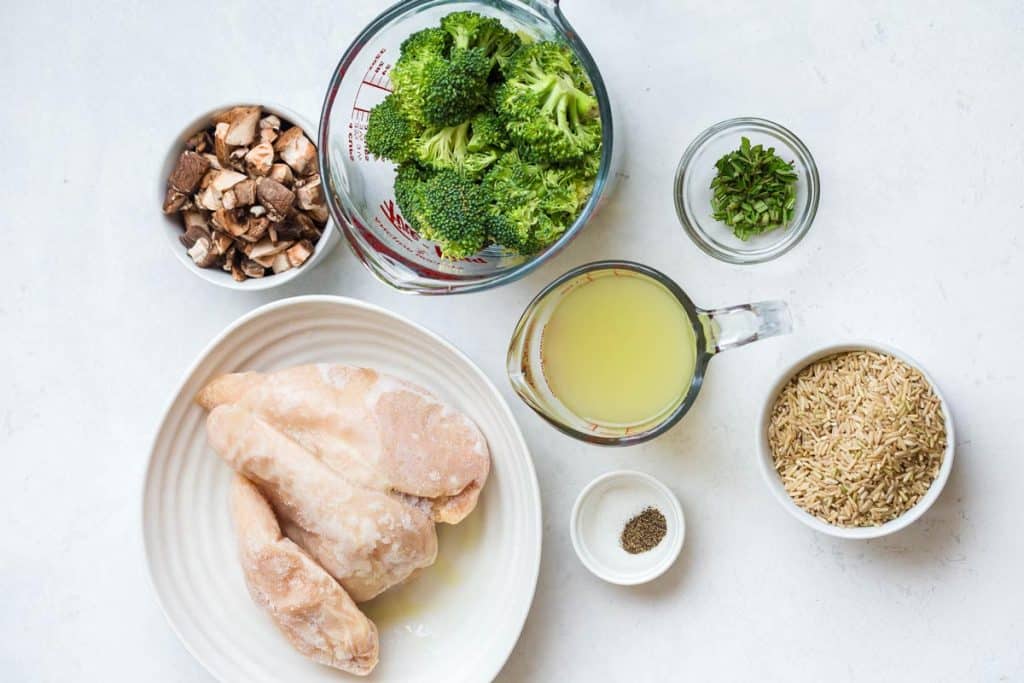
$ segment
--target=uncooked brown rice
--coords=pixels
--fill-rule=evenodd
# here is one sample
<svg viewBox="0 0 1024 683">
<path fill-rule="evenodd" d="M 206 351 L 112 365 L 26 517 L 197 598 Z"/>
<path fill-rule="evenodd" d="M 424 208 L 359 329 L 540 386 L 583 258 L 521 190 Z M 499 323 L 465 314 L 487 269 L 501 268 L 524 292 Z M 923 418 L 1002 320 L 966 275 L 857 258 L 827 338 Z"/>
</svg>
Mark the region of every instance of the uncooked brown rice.
<svg viewBox="0 0 1024 683">
<path fill-rule="evenodd" d="M 782 388 L 773 406 L 768 428 L 768 439 L 775 467 L 787 492 L 797 505 L 825 522 L 844 527 L 878 526 L 900 516 L 918 502 L 937 476 L 946 450 L 945 422 L 941 404 L 926 378 L 918 370 L 891 355 L 872 351 L 849 351 L 825 358 L 806 366 Z"/>
</svg>

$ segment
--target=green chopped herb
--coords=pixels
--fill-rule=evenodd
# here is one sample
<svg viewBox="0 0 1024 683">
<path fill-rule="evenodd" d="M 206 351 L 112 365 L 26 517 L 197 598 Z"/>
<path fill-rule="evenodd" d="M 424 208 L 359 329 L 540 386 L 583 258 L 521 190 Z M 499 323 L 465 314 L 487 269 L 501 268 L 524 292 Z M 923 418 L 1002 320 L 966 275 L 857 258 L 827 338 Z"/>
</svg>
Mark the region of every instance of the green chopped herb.
<svg viewBox="0 0 1024 683">
<path fill-rule="evenodd" d="M 792 162 L 787 162 L 775 154 L 773 146 L 765 150 L 761 144 L 751 146 L 749 138 L 742 137 L 739 149 L 724 156 L 716 162 L 717 174 L 711 184 L 713 195 L 711 203 L 714 218 L 727 224 L 739 239 L 746 240 L 752 236 L 782 227 L 792 220 L 796 201 L 796 187 L 797 175 Z"/>
</svg>

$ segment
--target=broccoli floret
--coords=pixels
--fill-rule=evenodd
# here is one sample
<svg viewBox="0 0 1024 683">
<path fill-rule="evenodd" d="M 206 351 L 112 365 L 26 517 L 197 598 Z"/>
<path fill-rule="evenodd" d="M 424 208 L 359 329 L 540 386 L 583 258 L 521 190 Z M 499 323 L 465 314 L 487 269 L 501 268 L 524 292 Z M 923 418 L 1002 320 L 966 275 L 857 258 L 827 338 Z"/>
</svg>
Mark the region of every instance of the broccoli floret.
<svg viewBox="0 0 1024 683">
<path fill-rule="evenodd" d="M 453 126 L 429 129 L 420 137 L 417 148 L 416 157 L 423 166 L 438 170 L 453 170 L 469 178 L 477 178 L 497 159 L 503 147 L 507 147 L 507 139 L 502 128 L 490 115 L 480 114 L 472 119 Z"/>
<path fill-rule="evenodd" d="M 510 143 L 504 125 L 496 114 L 486 111 L 476 115 L 471 121 L 471 136 L 466 148 L 471 152 L 505 151 L 509 149 Z"/>
<path fill-rule="evenodd" d="M 423 117 L 427 123 L 440 126 L 450 126 L 466 120 L 483 104 L 488 94 L 487 79 L 492 65 L 481 49 L 455 49 L 447 59 L 435 59 L 423 70 L 422 99 Z"/>
<path fill-rule="evenodd" d="M 569 223 L 573 222 L 581 209 L 589 198 L 595 181 L 586 167 L 552 167 L 545 170 L 544 175 L 544 180 L 547 193 L 543 203 L 544 210 L 550 215 L 561 214 L 565 221 Z"/>
<path fill-rule="evenodd" d="M 430 69 L 434 69 L 437 62 L 444 59 L 451 45 L 451 35 L 439 28 L 427 28 L 410 35 L 401 45 L 399 58 L 389 73 L 394 90 L 400 97 L 399 102 L 408 119 L 423 125 L 427 123 L 423 111 L 423 103 L 427 81 L 426 72 Z"/>
<path fill-rule="evenodd" d="M 405 162 L 398 166 L 394 183 L 394 192 L 397 204 L 406 221 L 418 232 L 422 231 L 417 222 L 419 186 L 432 176 L 432 171 L 424 169 L 414 162 Z"/>
<path fill-rule="evenodd" d="M 441 20 L 441 28 L 451 35 L 455 49 L 481 49 L 487 57 L 492 67 L 496 64 L 504 64 L 521 44 L 520 38 L 504 27 L 500 20 L 469 11 L 450 13 Z"/>
<path fill-rule="evenodd" d="M 576 162 L 597 151 L 601 142 L 601 124 L 591 84 L 568 47 L 551 41 L 542 41 L 521 46 L 501 70 L 507 79 L 498 93 L 498 107 L 510 137 L 523 154 L 529 158 L 553 163 Z"/>
<path fill-rule="evenodd" d="M 403 194 L 408 210 L 399 199 L 399 205 L 403 212 L 410 211 L 406 217 L 424 238 L 438 242 L 445 257 L 455 259 L 471 256 L 482 249 L 487 238 L 488 204 L 485 190 L 478 184 L 450 170 L 438 171 L 424 180 L 414 181 L 411 170 L 404 180 Z"/>
<path fill-rule="evenodd" d="M 560 210 L 549 213 L 550 191 L 546 177 L 548 170 L 537 164 L 524 161 L 517 152 L 511 151 L 501 157 L 483 179 L 483 185 L 491 202 L 489 209 L 491 216 L 488 228 L 490 238 L 496 243 L 524 254 L 531 253 L 554 241 L 560 235 L 575 216 L 567 220 Z"/>
<path fill-rule="evenodd" d="M 555 167 L 525 160 L 514 150 L 501 156 L 484 177 L 483 184 L 492 203 L 490 207 L 489 236 L 496 243 L 524 254 L 532 253 L 554 242 L 573 224 L 590 195 L 593 187 L 593 179 L 586 168 L 577 166 Z"/>
<path fill-rule="evenodd" d="M 391 93 L 371 111 L 366 132 L 366 145 L 368 150 L 379 158 L 388 159 L 399 163 L 415 157 L 418 139 L 422 132 L 422 127 L 408 118 L 402 108 L 398 96 Z"/>
</svg>

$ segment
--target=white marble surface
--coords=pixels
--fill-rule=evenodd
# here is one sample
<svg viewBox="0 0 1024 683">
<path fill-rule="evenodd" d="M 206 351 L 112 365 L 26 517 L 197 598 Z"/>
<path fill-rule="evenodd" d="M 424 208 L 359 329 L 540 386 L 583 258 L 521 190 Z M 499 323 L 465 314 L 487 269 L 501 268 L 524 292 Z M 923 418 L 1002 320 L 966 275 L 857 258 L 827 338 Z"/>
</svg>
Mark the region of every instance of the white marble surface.
<svg viewBox="0 0 1024 683">
<path fill-rule="evenodd" d="M 195 112 L 226 100 L 267 97 L 316 117 L 329 74 L 343 47 L 385 3 L 116 3 L 26 2 L 5 4 L 0 54 L 3 142 L 0 324 L 0 444 L 4 540 L 0 548 L 0 678 L 6 681 L 209 681 L 173 635 L 150 592 L 140 546 L 139 493 L 149 440 L 169 394 L 187 365 L 212 336 L 238 315 L 279 296 L 332 292 L 377 302 L 425 324 L 460 345 L 499 385 L 522 424 L 538 468 L 545 515 L 544 555 L 534 608 L 500 680 L 1018 681 L 1024 679 L 1024 546 L 1019 523 L 1024 464 L 1021 454 L 1024 220 L 1024 95 L 1024 6 L 1015 0 L 942 4 L 784 0 L 775 3 L 566 0 L 563 7 L 590 46 L 617 98 L 628 151 L 616 197 L 569 250 L 524 280 L 489 294 L 426 300 L 393 294 L 371 278 L 342 246 L 320 268 L 279 292 L 247 295 L 216 289 L 189 274 L 167 251 L 151 189 L 166 144 Z M 517 401 L 503 378 L 504 347 L 520 310 L 540 287 L 573 265 L 606 256 L 639 259 L 674 275 L 700 305 L 718 305 L 780 297 L 793 305 L 798 332 L 716 358 L 701 399 L 683 423 L 655 443 L 627 450 L 598 450 L 559 436 Z M 792 520 L 767 493 L 754 462 L 752 423 L 776 367 L 817 343 L 862 336 L 901 347 L 925 363 L 954 405 L 960 448 L 952 478 L 934 509 L 906 532 L 877 542 L 841 542 L 815 534 Z M 778 120 L 805 139 L 821 168 L 823 196 L 816 224 L 801 246 L 777 262 L 746 269 L 715 262 L 694 248 L 676 224 L 669 189 L 681 148 L 707 124 L 748 113 Z M 653 585 L 626 589 L 601 583 L 580 566 L 569 543 L 567 519 L 575 495 L 592 477 L 618 466 L 648 471 L 672 485 L 687 511 L 687 541 L 677 565 Z"/>
</svg>

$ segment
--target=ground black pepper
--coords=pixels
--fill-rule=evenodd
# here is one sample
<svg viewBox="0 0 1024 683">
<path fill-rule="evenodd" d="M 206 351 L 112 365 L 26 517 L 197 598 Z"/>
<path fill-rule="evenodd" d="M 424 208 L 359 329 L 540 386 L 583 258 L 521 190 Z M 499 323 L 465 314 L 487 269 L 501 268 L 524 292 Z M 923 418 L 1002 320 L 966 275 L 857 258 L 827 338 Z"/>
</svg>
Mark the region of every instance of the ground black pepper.
<svg viewBox="0 0 1024 683">
<path fill-rule="evenodd" d="M 653 507 L 647 507 L 639 514 L 630 519 L 625 525 L 621 534 L 620 541 L 622 548 L 632 554 L 636 554 L 649 551 L 658 545 L 665 536 L 667 529 L 666 519 L 661 511 Z"/>
</svg>

